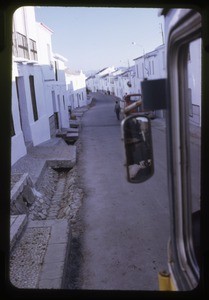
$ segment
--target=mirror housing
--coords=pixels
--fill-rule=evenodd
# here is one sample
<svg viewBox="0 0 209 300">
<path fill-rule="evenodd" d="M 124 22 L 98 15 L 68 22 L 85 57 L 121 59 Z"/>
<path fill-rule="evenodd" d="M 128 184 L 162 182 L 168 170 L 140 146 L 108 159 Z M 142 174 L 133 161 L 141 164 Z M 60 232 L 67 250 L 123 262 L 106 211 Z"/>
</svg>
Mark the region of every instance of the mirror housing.
<svg viewBox="0 0 209 300">
<path fill-rule="evenodd" d="M 154 167 L 153 154 L 152 143 L 151 126 L 150 119 L 146 115 L 142 114 L 132 114 L 132 115 L 124 119 L 121 124 L 122 134 L 122 139 L 124 143 L 125 155 L 126 160 L 125 164 L 127 172 L 127 180 L 132 183 L 140 183 L 145 181 L 149 179 L 154 173 Z"/>
<path fill-rule="evenodd" d="M 159 110 L 166 109 L 167 107 L 167 94 L 166 89 L 167 89 L 166 85 L 167 83 L 166 79 L 162 78 L 164 79 L 145 80 L 141 82 L 141 86 L 143 99 L 143 108 L 146 110 Z"/>
</svg>

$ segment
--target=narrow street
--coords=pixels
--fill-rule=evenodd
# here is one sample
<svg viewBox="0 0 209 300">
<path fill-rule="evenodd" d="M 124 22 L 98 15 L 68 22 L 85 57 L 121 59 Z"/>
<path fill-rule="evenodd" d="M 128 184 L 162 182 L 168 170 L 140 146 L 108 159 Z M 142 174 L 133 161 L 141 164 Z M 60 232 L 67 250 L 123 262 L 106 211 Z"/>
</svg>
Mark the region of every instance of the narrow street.
<svg viewBox="0 0 209 300">
<path fill-rule="evenodd" d="M 168 208 L 166 159 L 165 136 L 162 123 L 153 120 L 152 124 L 155 170 L 153 177 L 149 180 L 140 184 L 132 184 L 127 182 L 124 164 L 124 156 L 121 135 L 120 121 L 117 120 L 114 110 L 115 98 L 97 93 L 93 98 L 96 98 L 95 105 L 86 112 L 82 119 L 82 127 L 80 135 L 81 148 L 78 158 L 78 171 L 85 195 L 80 213 L 80 218 L 83 228 L 78 253 L 80 262 L 76 261 L 77 267 L 72 269 L 77 272 L 77 288 L 81 289 L 104 290 L 158 290 L 158 272 L 167 268 L 167 246 L 169 231 Z"/>
</svg>

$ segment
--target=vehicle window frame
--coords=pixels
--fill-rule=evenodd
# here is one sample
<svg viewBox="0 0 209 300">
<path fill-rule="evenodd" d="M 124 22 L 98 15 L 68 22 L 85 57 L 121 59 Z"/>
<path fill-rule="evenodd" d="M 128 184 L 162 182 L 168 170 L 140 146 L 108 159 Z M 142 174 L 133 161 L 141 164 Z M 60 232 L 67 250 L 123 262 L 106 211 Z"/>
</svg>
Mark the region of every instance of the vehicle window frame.
<svg viewBox="0 0 209 300">
<path fill-rule="evenodd" d="M 168 99 L 170 99 L 167 104 L 167 143 L 169 167 L 168 178 L 169 185 L 170 221 L 171 234 L 170 238 L 169 249 L 170 256 L 169 261 L 169 268 L 178 290 L 189 290 L 194 288 L 198 285 L 199 279 L 199 269 L 195 257 L 192 242 L 192 238 L 191 209 L 189 196 L 190 184 L 190 178 L 188 154 L 189 150 L 187 129 L 187 120 L 184 119 L 186 107 L 184 101 L 181 101 L 185 98 L 187 86 L 187 72 L 185 72 L 187 64 L 187 54 L 189 43 L 201 37 L 201 15 L 195 11 L 191 10 L 186 12 L 177 24 L 172 28 L 168 37 L 167 59 L 168 67 Z"/>
</svg>

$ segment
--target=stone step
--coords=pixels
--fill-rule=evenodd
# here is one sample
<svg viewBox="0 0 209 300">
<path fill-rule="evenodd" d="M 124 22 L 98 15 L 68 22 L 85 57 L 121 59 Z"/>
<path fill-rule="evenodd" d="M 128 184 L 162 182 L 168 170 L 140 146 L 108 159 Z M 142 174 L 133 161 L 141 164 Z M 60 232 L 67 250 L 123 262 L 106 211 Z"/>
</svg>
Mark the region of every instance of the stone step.
<svg viewBox="0 0 209 300">
<path fill-rule="evenodd" d="M 68 130 L 67 128 L 67 133 L 78 133 L 79 131 L 79 129 L 77 128 L 69 128 Z"/>
<path fill-rule="evenodd" d="M 73 112 L 73 115 L 79 118 L 81 118 L 83 115 L 83 113 L 81 112 Z"/>
<path fill-rule="evenodd" d="M 65 139 L 66 142 L 70 144 L 72 143 L 73 144 L 77 141 L 79 136 L 78 133 L 67 133 L 64 139 Z"/>
<path fill-rule="evenodd" d="M 27 224 L 28 219 L 26 214 L 22 214 L 20 215 L 11 215 L 10 220 L 10 250 L 11 252 L 18 239 L 24 230 Z"/>
<path fill-rule="evenodd" d="M 56 137 L 61 137 L 61 138 L 65 137 L 66 133 L 66 131 L 60 131 L 56 133 Z"/>
<path fill-rule="evenodd" d="M 76 112 L 83 113 L 85 112 L 89 109 L 87 107 L 77 107 L 79 108 L 75 108 L 73 112 L 74 113 L 78 113 Z"/>
<path fill-rule="evenodd" d="M 80 124 L 80 122 L 76 120 L 70 120 L 69 123 L 71 128 L 78 128 Z"/>
<path fill-rule="evenodd" d="M 70 138 L 77 139 L 79 135 L 78 134 L 77 132 L 69 132 L 66 134 L 66 138 Z"/>
</svg>

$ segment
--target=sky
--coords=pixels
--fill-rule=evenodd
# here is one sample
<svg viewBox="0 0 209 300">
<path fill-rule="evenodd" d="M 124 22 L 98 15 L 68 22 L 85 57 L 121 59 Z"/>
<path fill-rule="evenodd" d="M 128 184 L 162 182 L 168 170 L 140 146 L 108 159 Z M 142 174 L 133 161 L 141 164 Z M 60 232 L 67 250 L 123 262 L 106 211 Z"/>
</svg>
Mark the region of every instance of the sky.
<svg viewBox="0 0 209 300">
<path fill-rule="evenodd" d="M 162 16 L 158 16 L 159 9 L 145 8 L 107 8 L 85 7 L 35 7 L 36 21 L 43 23 L 53 31 L 52 38 L 52 51 L 61 55 L 68 59 L 67 65 L 72 71 L 79 70 L 85 71 L 98 70 L 111 66 L 117 67 L 122 66 L 129 66 L 134 65 L 133 59 L 153 50 L 163 43 L 163 39 L 164 21 Z"/>
</svg>

